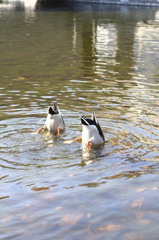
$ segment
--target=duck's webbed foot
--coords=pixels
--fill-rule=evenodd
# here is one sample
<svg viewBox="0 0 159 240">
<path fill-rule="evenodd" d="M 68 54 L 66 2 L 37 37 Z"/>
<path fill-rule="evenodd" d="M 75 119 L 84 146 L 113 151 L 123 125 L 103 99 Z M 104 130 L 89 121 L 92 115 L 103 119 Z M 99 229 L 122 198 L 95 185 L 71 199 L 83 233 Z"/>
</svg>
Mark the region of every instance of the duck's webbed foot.
<svg viewBox="0 0 159 240">
<path fill-rule="evenodd" d="M 89 140 L 88 142 L 88 150 L 90 150 L 92 146 L 92 144 Z"/>
<path fill-rule="evenodd" d="M 69 144 L 70 144 L 76 141 L 82 141 L 82 138 L 80 136 L 79 138 L 72 140 L 68 140 L 64 141 L 64 143 Z"/>
<path fill-rule="evenodd" d="M 73 141 L 82 141 L 82 137 L 78 137 L 78 138 Z"/>
<path fill-rule="evenodd" d="M 92 144 L 89 140 L 88 142 L 88 146 L 91 147 L 92 145 Z"/>
<path fill-rule="evenodd" d="M 43 127 L 41 128 L 36 132 L 39 133 L 45 128 Z"/>
<path fill-rule="evenodd" d="M 59 126 L 57 129 L 57 135 L 55 136 L 60 136 L 60 132 L 61 133 Z"/>
<path fill-rule="evenodd" d="M 36 134 L 41 132 L 44 128 L 43 126 L 42 128 L 41 128 L 37 131 L 32 132 L 31 134 Z"/>
</svg>

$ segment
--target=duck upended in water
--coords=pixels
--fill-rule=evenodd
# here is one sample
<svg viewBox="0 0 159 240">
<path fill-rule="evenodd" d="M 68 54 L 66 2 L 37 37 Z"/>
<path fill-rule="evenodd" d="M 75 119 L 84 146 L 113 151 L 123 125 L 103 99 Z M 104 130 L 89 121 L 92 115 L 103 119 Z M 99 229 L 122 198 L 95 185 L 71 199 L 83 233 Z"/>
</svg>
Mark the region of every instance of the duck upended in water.
<svg viewBox="0 0 159 240">
<path fill-rule="evenodd" d="M 101 128 L 100 125 L 97 120 L 94 111 L 91 119 L 83 116 L 81 117 L 82 129 L 82 137 L 80 137 L 74 140 L 68 140 L 64 142 L 69 144 L 75 141 L 82 141 L 82 144 L 86 146 L 92 146 L 104 145 L 105 143 L 105 138 Z"/>
<path fill-rule="evenodd" d="M 96 118 L 94 111 L 91 119 L 83 116 L 81 117 L 82 129 L 82 142 L 83 144 L 94 145 L 101 145 L 105 143 L 105 138 L 100 125 Z"/>
<path fill-rule="evenodd" d="M 54 103 L 53 107 L 49 107 L 48 109 L 48 113 L 46 121 L 43 127 L 41 128 L 36 132 L 34 133 L 39 133 L 43 130 L 46 130 L 51 133 L 58 136 L 60 135 L 61 131 L 64 131 L 65 129 L 65 124 L 63 118 L 57 105 L 57 103 Z"/>
</svg>

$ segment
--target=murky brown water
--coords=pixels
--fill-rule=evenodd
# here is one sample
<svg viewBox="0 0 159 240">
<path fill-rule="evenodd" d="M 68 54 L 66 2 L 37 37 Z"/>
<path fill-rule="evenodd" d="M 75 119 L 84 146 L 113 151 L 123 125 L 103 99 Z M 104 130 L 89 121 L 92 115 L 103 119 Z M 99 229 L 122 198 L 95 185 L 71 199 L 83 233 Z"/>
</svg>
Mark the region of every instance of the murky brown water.
<svg viewBox="0 0 159 240">
<path fill-rule="evenodd" d="M 158 148 L 159 138 L 159 126 L 158 122 L 159 108 L 159 9 L 146 9 L 110 8 L 96 5 L 84 11 L 71 8 L 66 10 L 58 9 L 49 11 L 41 9 L 35 10 L 28 8 L 13 8 L 13 5 L 5 5 L 1 3 L 0 8 L 0 205 L 1 209 L 0 228 L 0 239 L 14 239 L 18 240 L 39 239 L 58 239 L 73 240 L 88 239 L 141 240 L 158 239 L 159 197 L 159 152 Z M 84 152 L 80 144 L 76 142 L 70 145 L 64 143 L 65 140 L 77 138 L 81 135 L 80 115 L 90 116 L 94 110 L 104 132 L 106 143 L 104 148 Z M 54 101 L 58 102 L 66 124 L 66 131 L 61 137 L 57 138 L 48 137 L 44 134 L 33 135 L 29 133 L 38 129 L 44 124 L 48 108 Z"/>
</svg>

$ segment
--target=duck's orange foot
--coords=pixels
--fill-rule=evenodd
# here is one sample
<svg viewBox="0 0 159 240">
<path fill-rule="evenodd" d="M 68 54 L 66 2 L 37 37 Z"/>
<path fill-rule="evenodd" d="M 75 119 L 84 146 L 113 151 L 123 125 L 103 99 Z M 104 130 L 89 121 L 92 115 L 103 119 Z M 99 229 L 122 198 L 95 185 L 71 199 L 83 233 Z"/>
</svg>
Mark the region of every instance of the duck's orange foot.
<svg viewBox="0 0 159 240">
<path fill-rule="evenodd" d="M 57 131 L 57 135 L 55 136 L 60 136 L 60 128 L 58 126 Z"/>
<path fill-rule="evenodd" d="M 88 149 L 90 149 L 92 145 L 92 144 L 89 140 L 88 142 Z"/>
<path fill-rule="evenodd" d="M 68 140 L 64 141 L 64 143 L 69 144 L 70 144 L 76 141 L 81 141 L 83 139 L 80 137 L 74 140 Z"/>
<path fill-rule="evenodd" d="M 42 128 L 41 128 L 37 131 L 32 132 L 31 134 L 36 134 L 41 132 L 44 128 L 43 126 Z"/>
<path fill-rule="evenodd" d="M 82 141 L 82 137 L 80 137 L 74 140 L 75 141 Z"/>
</svg>

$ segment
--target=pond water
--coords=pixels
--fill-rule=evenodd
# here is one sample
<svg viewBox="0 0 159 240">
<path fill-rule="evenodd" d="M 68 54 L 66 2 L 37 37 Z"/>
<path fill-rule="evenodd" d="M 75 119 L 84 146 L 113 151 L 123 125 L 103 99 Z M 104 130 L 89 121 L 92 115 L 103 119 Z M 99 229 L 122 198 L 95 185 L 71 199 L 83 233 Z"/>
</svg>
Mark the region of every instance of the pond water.
<svg viewBox="0 0 159 240">
<path fill-rule="evenodd" d="M 0 3 L 0 132 L 0 205 L 1 209 L 0 228 L 0 239 L 34 240 L 55 239 L 75 240 L 86 239 L 141 240 L 158 239 L 159 200 L 159 125 L 158 121 L 159 109 L 159 9 L 116 7 L 85 5 L 84 9 L 76 5 L 66 9 L 58 8 L 47 9 L 27 7 L 18 4 Z M 81 136 L 81 125 L 79 116 L 83 115 L 90 116 L 94 110 L 103 130 L 106 140 L 104 148 L 100 149 L 83 150 L 81 144 L 77 142 L 67 144 L 63 142 Z M 29 134 L 41 128 L 46 120 L 48 106 L 52 105 L 56 100 L 66 123 L 66 132 L 59 137 L 48 136 L 44 133 L 35 135 Z"/>
</svg>

